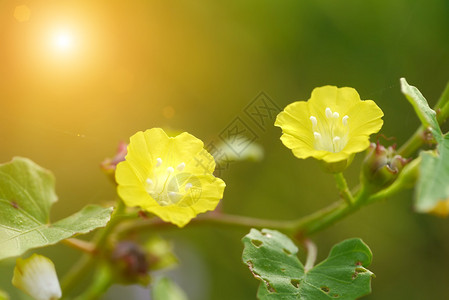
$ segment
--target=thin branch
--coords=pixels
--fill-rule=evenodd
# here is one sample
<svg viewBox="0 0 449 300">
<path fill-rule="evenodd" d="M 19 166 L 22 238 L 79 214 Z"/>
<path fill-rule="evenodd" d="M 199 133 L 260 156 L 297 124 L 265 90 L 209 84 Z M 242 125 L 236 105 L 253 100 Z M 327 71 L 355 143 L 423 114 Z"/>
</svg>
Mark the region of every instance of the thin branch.
<svg viewBox="0 0 449 300">
<path fill-rule="evenodd" d="M 93 243 L 82 240 L 75 238 L 71 238 L 61 241 L 65 244 L 73 248 L 89 254 L 93 254 L 95 251 L 95 246 Z"/>
<path fill-rule="evenodd" d="M 317 257 L 317 248 L 315 244 L 309 239 L 305 239 L 307 240 L 304 240 L 304 245 L 306 249 L 307 253 L 307 255 L 306 262 L 304 267 L 304 271 L 307 272 L 313 268 Z"/>
</svg>

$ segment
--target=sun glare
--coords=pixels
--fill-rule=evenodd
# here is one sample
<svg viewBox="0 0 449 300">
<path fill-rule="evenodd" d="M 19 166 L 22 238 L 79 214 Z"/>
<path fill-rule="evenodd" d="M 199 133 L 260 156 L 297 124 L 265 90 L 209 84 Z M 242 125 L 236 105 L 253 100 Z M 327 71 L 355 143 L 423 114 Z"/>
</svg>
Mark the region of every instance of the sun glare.
<svg viewBox="0 0 449 300">
<path fill-rule="evenodd" d="M 73 36 L 68 32 L 59 32 L 54 35 L 53 40 L 54 47 L 58 50 L 63 51 L 67 51 L 73 48 Z"/>
</svg>

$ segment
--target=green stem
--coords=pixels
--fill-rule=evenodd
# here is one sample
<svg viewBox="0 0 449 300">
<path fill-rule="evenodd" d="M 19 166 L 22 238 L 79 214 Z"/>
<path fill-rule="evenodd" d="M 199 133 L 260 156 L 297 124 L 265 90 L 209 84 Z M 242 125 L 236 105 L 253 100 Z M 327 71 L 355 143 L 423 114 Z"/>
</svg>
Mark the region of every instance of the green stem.
<svg viewBox="0 0 449 300">
<path fill-rule="evenodd" d="M 61 281 L 61 287 L 63 296 L 66 298 L 67 296 L 73 289 L 80 280 L 87 274 L 90 269 L 94 264 L 94 260 L 92 260 L 92 255 L 84 254 L 73 266 Z"/>
<path fill-rule="evenodd" d="M 115 209 L 107 226 L 96 235 L 93 242 L 94 246 L 91 250 L 89 254 L 83 255 L 79 260 L 65 276 L 62 281 L 61 286 L 64 295 L 69 294 L 80 280 L 87 275 L 94 264 L 95 264 L 94 257 L 98 257 L 99 254 L 103 252 L 102 250 L 107 246 L 106 241 L 109 235 L 115 227 L 123 221 L 123 220 L 136 218 L 136 214 L 125 214 L 125 206 L 121 200 L 117 200 L 117 204 Z"/>
<path fill-rule="evenodd" d="M 330 206 L 320 211 L 305 218 L 299 220 L 296 225 L 295 231 L 297 232 L 295 236 L 310 236 L 310 235 L 326 228 L 350 214 L 356 211 L 361 207 L 366 204 L 368 198 L 370 194 L 363 186 L 355 198 L 352 204 L 347 204 L 349 203 L 343 201 L 337 202 Z"/>
<path fill-rule="evenodd" d="M 100 265 L 96 272 L 92 282 L 86 290 L 79 296 L 74 299 L 77 300 L 92 300 L 99 299 L 101 295 L 103 295 L 113 283 L 113 279 L 110 271 L 108 267 L 104 265 Z"/>
<path fill-rule="evenodd" d="M 435 109 L 437 112 L 437 119 L 440 125 L 449 117 L 449 83 L 448 81 L 445 88 L 436 105 L 435 104 Z"/>
<path fill-rule="evenodd" d="M 268 228 L 277 229 L 283 231 L 287 231 L 291 230 L 295 223 L 294 221 L 282 221 L 262 219 L 221 213 L 213 212 L 201 215 L 190 221 L 189 226 L 200 225 L 216 225 L 229 227 L 229 226 L 241 228 Z M 136 232 L 145 230 L 149 228 L 152 228 L 160 230 L 167 229 L 176 229 L 177 227 L 170 223 L 165 222 L 158 218 L 150 218 L 152 219 L 141 220 L 131 223 L 122 225 L 117 231 L 119 236 L 124 236 L 132 232 Z"/>
<path fill-rule="evenodd" d="M 354 203 L 354 199 L 349 189 L 345 178 L 343 174 L 343 173 L 340 172 L 333 175 L 336 181 L 337 187 L 339 190 L 342 197 L 348 204 L 348 205 L 352 205 Z"/>
<path fill-rule="evenodd" d="M 398 149 L 397 154 L 398 154 L 405 158 L 411 157 L 427 140 L 426 137 L 427 136 L 426 131 L 423 126 L 420 126 L 410 138 Z"/>
</svg>

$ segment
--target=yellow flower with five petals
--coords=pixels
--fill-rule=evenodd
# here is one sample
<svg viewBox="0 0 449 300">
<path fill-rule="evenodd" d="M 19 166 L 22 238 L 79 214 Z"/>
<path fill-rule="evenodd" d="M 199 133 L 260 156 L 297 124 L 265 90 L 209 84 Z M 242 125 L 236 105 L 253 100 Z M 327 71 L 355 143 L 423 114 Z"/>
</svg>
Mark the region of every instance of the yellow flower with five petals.
<svg viewBox="0 0 449 300">
<path fill-rule="evenodd" d="M 131 137 L 125 161 L 120 162 L 116 169 L 117 192 L 127 206 L 137 206 L 160 217 L 164 221 L 172 223 L 180 227 L 184 226 L 199 213 L 215 209 L 223 195 L 225 184 L 222 180 L 212 175 L 215 168 L 214 158 L 205 150 L 203 142 L 192 135 L 185 132 L 170 138 L 161 128 L 154 128 L 142 132 L 138 132 Z"/>
<path fill-rule="evenodd" d="M 383 113 L 373 100 L 361 100 L 356 90 L 348 87 L 338 88 L 334 86 L 322 86 L 314 89 L 308 101 L 299 101 L 289 104 L 277 117 L 275 125 L 282 128 L 281 140 L 285 146 L 292 150 L 295 156 L 302 159 L 313 157 L 332 166 L 330 170 L 334 172 L 342 171 L 350 162 L 354 154 L 367 149 L 369 145 L 369 135 L 378 132 L 383 124 L 382 118 Z"/>
</svg>

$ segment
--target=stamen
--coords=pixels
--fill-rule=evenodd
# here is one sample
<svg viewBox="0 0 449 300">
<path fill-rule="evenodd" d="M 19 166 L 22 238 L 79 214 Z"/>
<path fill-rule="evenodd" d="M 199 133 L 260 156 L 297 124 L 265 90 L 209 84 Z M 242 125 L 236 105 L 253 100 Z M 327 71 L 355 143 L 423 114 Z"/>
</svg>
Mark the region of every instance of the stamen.
<svg viewBox="0 0 449 300">
<path fill-rule="evenodd" d="M 153 185 L 153 181 L 149 178 L 148 179 L 147 177 L 146 182 L 148 185 Z"/>
<path fill-rule="evenodd" d="M 333 143 L 336 144 L 342 139 L 338 136 L 335 136 L 333 139 Z"/>
<path fill-rule="evenodd" d="M 157 158 L 156 168 L 157 167 L 158 167 L 162 165 L 162 159 L 161 158 Z"/>
<path fill-rule="evenodd" d="M 332 117 L 335 119 L 339 118 L 339 113 L 337 112 L 333 112 Z"/>
<path fill-rule="evenodd" d="M 328 119 L 332 118 L 332 112 L 330 108 L 328 106 L 325 110 L 325 114 Z"/>
<path fill-rule="evenodd" d="M 317 121 L 316 117 L 312 116 L 311 115 L 309 119 L 311 120 L 313 127 L 316 127 L 317 125 Z"/>
<path fill-rule="evenodd" d="M 321 134 L 317 132 L 314 132 L 314 135 L 315 139 L 321 139 Z"/>
<path fill-rule="evenodd" d="M 171 191 L 167 193 L 170 195 L 168 196 L 173 197 L 177 195 L 177 193 L 172 191 Z"/>
<path fill-rule="evenodd" d="M 184 162 L 180 163 L 177 167 L 177 170 L 180 171 L 182 171 L 185 167 L 186 166 Z"/>
<path fill-rule="evenodd" d="M 192 189 L 193 184 L 192 186 L 192 183 L 187 183 L 185 186 L 185 191 L 188 191 L 191 187 Z"/>
<path fill-rule="evenodd" d="M 170 167 L 167 168 L 167 172 L 170 174 L 174 172 L 174 168 L 170 166 Z"/>
<path fill-rule="evenodd" d="M 348 118 L 350 118 L 346 115 L 342 118 L 342 122 L 344 126 L 347 126 L 348 124 Z"/>
</svg>

